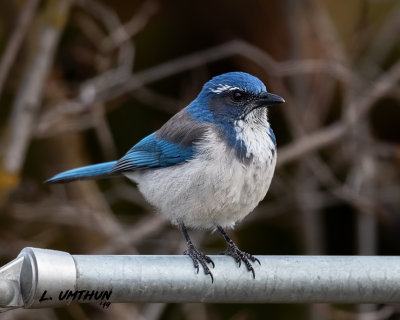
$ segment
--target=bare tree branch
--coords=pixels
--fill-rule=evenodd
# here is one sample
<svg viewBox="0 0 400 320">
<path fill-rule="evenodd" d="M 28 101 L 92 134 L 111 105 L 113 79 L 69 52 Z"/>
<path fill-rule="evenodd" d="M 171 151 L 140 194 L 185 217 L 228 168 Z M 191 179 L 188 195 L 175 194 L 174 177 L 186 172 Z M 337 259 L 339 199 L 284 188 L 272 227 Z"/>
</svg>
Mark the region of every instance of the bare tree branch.
<svg viewBox="0 0 400 320">
<path fill-rule="evenodd" d="M 26 2 L 26 4 L 21 13 L 17 21 L 16 26 L 14 30 L 11 34 L 9 40 L 2 58 L 0 62 L 0 96 L 1 96 L 4 84 L 7 78 L 9 72 L 14 63 L 15 59 L 28 30 L 37 8 L 41 0 L 31 0 Z"/>
<path fill-rule="evenodd" d="M 4 164 L 4 168 L 6 172 L 14 173 L 19 172 L 23 164 L 32 129 L 40 104 L 46 77 L 51 66 L 57 46 L 59 38 L 67 19 L 69 10 L 71 4 L 71 0 L 52 0 L 48 2 L 43 14 L 39 17 L 41 24 L 36 31 L 36 38 L 31 40 L 37 49 L 31 58 L 18 91 L 13 107 L 10 126 L 10 139 L 5 153 Z M 58 19 L 54 20 L 55 15 Z"/>
<path fill-rule="evenodd" d="M 121 44 L 129 40 L 143 29 L 147 24 L 150 18 L 159 10 L 159 5 L 156 1 L 152 0 L 150 1 L 145 1 L 142 6 L 138 13 L 137 13 L 126 23 L 113 30 L 102 42 L 101 46 L 106 50 L 110 51 L 114 48 L 121 46 Z"/>
<path fill-rule="evenodd" d="M 344 119 L 339 121 L 338 122 L 297 140 L 287 146 L 280 148 L 278 161 L 277 165 L 280 166 L 289 162 L 297 159 L 303 155 L 312 151 L 331 144 L 335 142 L 342 137 L 363 116 L 367 113 L 374 104 L 397 85 L 397 83 L 400 79 L 400 60 L 389 70 L 381 76 L 369 87 L 362 91 L 358 99 L 351 101 L 349 105 L 345 108 L 348 112 L 344 117 Z"/>
</svg>

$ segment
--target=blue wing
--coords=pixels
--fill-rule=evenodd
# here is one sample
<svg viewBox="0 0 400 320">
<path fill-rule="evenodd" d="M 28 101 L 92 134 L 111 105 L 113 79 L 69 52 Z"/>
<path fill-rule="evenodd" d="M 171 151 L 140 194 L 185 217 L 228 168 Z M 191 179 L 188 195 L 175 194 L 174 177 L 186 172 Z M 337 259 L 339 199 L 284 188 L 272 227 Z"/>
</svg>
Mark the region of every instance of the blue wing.
<svg viewBox="0 0 400 320">
<path fill-rule="evenodd" d="M 153 133 L 143 139 L 127 152 L 127 154 L 118 161 L 111 171 L 110 174 L 118 173 L 140 169 L 158 168 L 162 168 L 178 164 L 191 159 L 193 157 L 194 153 L 193 145 L 185 146 L 172 142 L 167 141 L 157 137 L 155 133 Z"/>
<path fill-rule="evenodd" d="M 66 182 L 83 179 L 92 179 L 117 175 L 125 172 L 139 169 L 162 168 L 179 164 L 191 159 L 195 156 L 196 151 L 194 146 L 196 142 L 201 140 L 208 128 L 207 124 L 195 121 L 190 114 L 183 109 L 169 120 L 165 125 L 156 132 L 143 139 L 127 152 L 127 154 L 118 161 L 113 161 L 74 169 L 63 172 L 46 181 L 48 183 Z"/>
<path fill-rule="evenodd" d="M 191 115 L 186 109 L 183 109 L 168 121 L 156 132 L 146 137 L 138 143 L 122 157 L 112 169 L 110 174 L 120 173 L 140 169 L 163 168 L 182 163 L 193 158 L 196 152 L 195 143 L 201 140 L 208 128 L 208 124 L 195 121 Z"/>
</svg>

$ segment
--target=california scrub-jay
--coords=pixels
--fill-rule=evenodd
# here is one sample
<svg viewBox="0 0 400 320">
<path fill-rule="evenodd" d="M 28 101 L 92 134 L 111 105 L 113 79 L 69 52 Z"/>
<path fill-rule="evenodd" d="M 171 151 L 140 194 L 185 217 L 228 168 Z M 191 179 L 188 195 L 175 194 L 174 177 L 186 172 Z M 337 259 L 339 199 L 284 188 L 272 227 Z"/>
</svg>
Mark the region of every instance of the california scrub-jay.
<svg viewBox="0 0 400 320">
<path fill-rule="evenodd" d="M 186 227 L 217 230 L 221 233 L 227 244 L 227 249 L 224 254 L 232 256 L 239 265 L 243 262 L 255 278 L 255 274 L 251 262 L 259 262 L 257 258 L 240 250 L 227 235 L 223 228 L 231 228 L 251 212 L 266 195 L 273 175 L 276 162 L 276 140 L 267 118 L 267 106 L 285 102 L 280 96 L 267 92 L 265 85 L 258 78 L 242 72 L 231 72 L 214 77 L 204 85 L 196 99 L 175 115 L 158 130 L 144 138 L 134 146 L 119 160 L 82 167 L 63 172 L 46 181 L 48 183 L 59 183 L 82 179 L 90 179 L 123 175 L 136 182 L 140 191 L 148 201 L 182 231 L 187 243 L 187 249 L 184 253 L 192 259 L 195 269 L 199 272 L 199 263 L 213 282 L 213 276 L 207 264 L 214 266 L 214 262 L 193 245 L 189 237 Z"/>
</svg>

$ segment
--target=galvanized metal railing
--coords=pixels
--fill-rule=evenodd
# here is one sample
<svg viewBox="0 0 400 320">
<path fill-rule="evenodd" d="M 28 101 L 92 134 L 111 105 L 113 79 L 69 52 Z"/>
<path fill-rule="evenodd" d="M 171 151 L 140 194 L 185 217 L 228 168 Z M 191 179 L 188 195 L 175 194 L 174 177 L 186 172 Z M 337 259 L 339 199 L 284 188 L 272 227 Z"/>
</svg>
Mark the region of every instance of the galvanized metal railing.
<svg viewBox="0 0 400 320">
<path fill-rule="evenodd" d="M 105 307 L 117 302 L 195 302 L 250 303 L 313 303 L 319 302 L 342 303 L 400 303 L 400 257 L 388 256 L 257 256 L 262 265 L 255 264 L 256 279 L 243 266 L 239 268 L 232 258 L 227 256 L 211 256 L 215 263 L 213 271 L 214 283 L 200 271 L 196 274 L 189 256 L 99 255 L 73 255 L 60 251 L 32 248 L 24 248 L 17 258 L 0 269 L 0 311 L 16 308 L 34 308 L 68 306 L 71 302 L 88 303 L 98 303 Z"/>
</svg>

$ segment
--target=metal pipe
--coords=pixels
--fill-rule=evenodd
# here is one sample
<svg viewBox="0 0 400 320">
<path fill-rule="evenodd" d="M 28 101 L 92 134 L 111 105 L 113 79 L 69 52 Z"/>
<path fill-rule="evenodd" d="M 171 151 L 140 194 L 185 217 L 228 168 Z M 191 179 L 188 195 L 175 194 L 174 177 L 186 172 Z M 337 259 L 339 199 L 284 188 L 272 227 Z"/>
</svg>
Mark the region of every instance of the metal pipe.
<svg viewBox="0 0 400 320">
<path fill-rule="evenodd" d="M 227 256 L 211 256 L 215 263 L 214 276 L 214 283 L 201 272 L 195 273 L 191 259 L 185 256 L 103 255 L 71 255 L 65 252 L 33 248 L 24 248 L 18 258 L 0 269 L 0 308 L 22 307 L 27 308 L 66 306 L 72 302 L 109 304 L 119 302 L 211 302 L 234 303 L 315 303 L 319 302 L 340 303 L 400 303 L 400 257 L 388 256 L 257 256 L 261 263 L 254 265 L 256 279 L 243 265 L 239 268 L 232 258 Z"/>
</svg>

